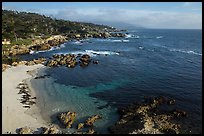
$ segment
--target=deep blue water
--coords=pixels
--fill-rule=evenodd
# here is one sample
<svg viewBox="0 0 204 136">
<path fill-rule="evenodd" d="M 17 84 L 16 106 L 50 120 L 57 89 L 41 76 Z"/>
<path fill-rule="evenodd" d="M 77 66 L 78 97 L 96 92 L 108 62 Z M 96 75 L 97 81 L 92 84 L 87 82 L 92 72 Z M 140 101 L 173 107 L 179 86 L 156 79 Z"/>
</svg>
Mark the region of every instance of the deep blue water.
<svg viewBox="0 0 204 136">
<path fill-rule="evenodd" d="M 63 48 L 45 52 L 40 52 L 36 54 L 22 56 L 25 59 L 29 59 L 39 57 L 50 57 L 56 53 L 83 53 L 81 54 L 89 53 L 92 57 L 93 60 L 99 60 L 99 65 L 90 64 L 88 67 L 82 68 L 78 66 L 73 69 L 70 69 L 66 67 L 50 68 L 46 69 L 44 72 L 51 75 L 51 79 L 33 80 L 33 84 L 34 88 L 37 88 L 43 103 L 42 109 L 42 113 L 46 119 L 59 111 L 67 111 L 65 110 L 76 111 L 78 114 L 78 122 L 83 121 L 84 117 L 96 114 L 103 114 L 103 120 L 96 122 L 96 130 L 102 133 L 106 133 L 106 127 L 117 120 L 118 116 L 116 111 L 118 107 L 122 107 L 134 102 L 138 102 L 145 96 L 156 96 L 160 95 L 175 99 L 177 103 L 176 107 L 185 110 L 189 115 L 186 122 L 191 128 L 194 133 L 202 133 L 202 30 L 173 30 L 145 29 L 143 30 L 135 30 L 129 31 L 129 37 L 123 38 L 97 39 L 86 39 L 83 43 L 73 42 L 69 42 L 65 43 Z M 100 54 L 100 55 L 94 54 L 94 52 Z"/>
</svg>

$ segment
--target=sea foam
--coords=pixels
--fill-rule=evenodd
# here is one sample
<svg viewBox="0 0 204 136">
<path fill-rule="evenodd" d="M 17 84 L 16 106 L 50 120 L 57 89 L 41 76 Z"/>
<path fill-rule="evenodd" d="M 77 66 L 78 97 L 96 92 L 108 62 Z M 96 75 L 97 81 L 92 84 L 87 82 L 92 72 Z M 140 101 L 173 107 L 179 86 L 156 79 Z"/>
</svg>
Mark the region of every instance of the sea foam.
<svg viewBox="0 0 204 136">
<path fill-rule="evenodd" d="M 39 53 L 52 51 L 55 50 L 60 49 L 65 47 L 65 43 L 62 44 L 58 47 L 52 47 L 48 50 L 39 51 L 35 51 L 31 50 L 30 53 L 31 54 L 35 54 Z"/>
<path fill-rule="evenodd" d="M 197 53 L 197 52 L 191 50 L 187 51 L 179 49 L 170 49 L 170 51 L 176 52 L 180 52 L 184 53 L 197 55 L 202 56 L 202 54 L 201 53 Z"/>
<path fill-rule="evenodd" d="M 55 53 L 58 54 L 75 54 L 76 55 L 81 54 L 82 55 L 87 54 L 91 56 L 104 55 L 119 55 L 119 53 L 118 52 L 108 51 L 99 51 L 89 50 L 86 50 L 82 51 L 75 51 L 63 53 Z"/>
</svg>

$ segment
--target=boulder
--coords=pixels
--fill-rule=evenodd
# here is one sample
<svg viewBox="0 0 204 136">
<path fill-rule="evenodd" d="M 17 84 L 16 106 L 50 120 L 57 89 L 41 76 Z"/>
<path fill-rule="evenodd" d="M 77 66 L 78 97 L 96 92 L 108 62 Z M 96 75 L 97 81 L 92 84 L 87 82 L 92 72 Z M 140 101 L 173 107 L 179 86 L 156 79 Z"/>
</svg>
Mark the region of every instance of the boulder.
<svg viewBox="0 0 204 136">
<path fill-rule="evenodd" d="M 24 128 L 20 128 L 18 133 L 21 134 L 32 134 L 33 132 L 33 130 L 27 127 L 22 127 Z"/>
<path fill-rule="evenodd" d="M 2 64 L 2 71 L 5 71 L 8 67 L 9 69 L 9 65 L 5 64 Z"/>
<path fill-rule="evenodd" d="M 84 123 L 79 123 L 77 129 L 81 129 L 84 128 Z"/>
<path fill-rule="evenodd" d="M 33 61 L 29 61 L 28 63 L 27 61 L 27 66 L 35 65 L 35 62 Z"/>
<path fill-rule="evenodd" d="M 50 46 L 55 46 L 56 45 L 56 41 L 54 40 L 49 40 L 48 43 Z"/>
<path fill-rule="evenodd" d="M 93 61 L 93 64 L 99 64 L 99 61 Z"/>
<path fill-rule="evenodd" d="M 101 34 L 102 39 L 103 38 L 108 38 L 112 36 L 107 32 L 105 32 Z"/>
<path fill-rule="evenodd" d="M 17 51 L 16 55 L 17 55 L 30 54 L 30 50 L 26 47 L 24 48 L 23 48 Z"/>
<path fill-rule="evenodd" d="M 17 63 L 20 65 L 25 65 L 29 62 L 25 61 L 21 61 Z"/>
<path fill-rule="evenodd" d="M 32 61 L 36 64 L 41 64 L 42 62 L 43 61 L 39 59 L 35 59 Z"/>
<path fill-rule="evenodd" d="M 89 129 L 87 133 L 88 134 L 95 134 L 97 132 L 95 130 L 91 129 Z"/>
<path fill-rule="evenodd" d="M 80 66 L 84 67 L 82 66 L 88 66 L 88 65 L 91 60 L 90 61 L 90 56 L 87 54 L 83 55 L 82 55 L 80 59 L 81 63 Z"/>
<path fill-rule="evenodd" d="M 76 117 L 76 113 L 74 112 L 68 112 L 70 111 L 62 113 L 59 115 L 59 120 L 67 127 L 65 128 L 70 128 L 74 121 Z"/>
<path fill-rule="evenodd" d="M 18 64 L 18 62 L 14 62 L 13 61 L 12 66 L 17 66 Z"/>
<path fill-rule="evenodd" d="M 42 129 L 42 134 L 59 134 L 59 130 L 54 126 L 53 126 L 49 128 L 45 127 L 41 127 Z"/>
<path fill-rule="evenodd" d="M 59 54 L 55 54 L 54 53 L 53 58 L 59 58 L 61 56 Z"/>
<path fill-rule="evenodd" d="M 52 67 L 54 67 L 58 65 L 58 62 L 55 60 L 50 60 L 49 62 L 48 60 L 47 66 Z"/>
<path fill-rule="evenodd" d="M 39 50 L 47 50 L 51 49 L 51 46 L 48 44 L 41 44 Z"/>
<path fill-rule="evenodd" d="M 93 126 L 93 124 L 96 120 L 101 119 L 103 118 L 99 115 L 93 115 L 92 117 L 88 118 L 85 122 L 86 125 L 89 126 Z"/>
</svg>

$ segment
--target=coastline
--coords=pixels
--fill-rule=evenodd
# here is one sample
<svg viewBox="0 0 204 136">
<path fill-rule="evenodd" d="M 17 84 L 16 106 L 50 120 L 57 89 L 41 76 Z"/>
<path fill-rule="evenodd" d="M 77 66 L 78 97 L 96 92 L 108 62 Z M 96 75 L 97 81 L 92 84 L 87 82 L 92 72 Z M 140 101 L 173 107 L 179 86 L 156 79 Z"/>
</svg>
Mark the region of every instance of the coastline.
<svg viewBox="0 0 204 136">
<path fill-rule="evenodd" d="M 44 65 L 40 64 L 31 66 L 20 65 L 16 67 L 12 67 L 3 72 L 2 73 L 2 125 L 2 134 L 8 133 L 17 134 L 16 130 L 19 128 L 24 127 L 28 127 L 32 129 L 33 130 L 37 130 L 37 128 L 42 127 L 48 127 L 49 123 L 45 122 L 42 118 L 40 114 L 39 109 L 36 105 L 32 105 L 31 108 L 27 109 L 22 106 L 24 105 L 20 103 L 21 94 L 18 94 L 19 90 L 16 88 L 20 82 L 24 81 L 24 82 L 28 84 L 29 90 L 30 93 L 32 97 L 36 95 L 35 91 L 31 86 L 31 85 L 30 81 L 37 72 L 40 69 L 45 67 Z M 32 71 L 28 73 L 27 72 L 27 71 Z"/>
</svg>

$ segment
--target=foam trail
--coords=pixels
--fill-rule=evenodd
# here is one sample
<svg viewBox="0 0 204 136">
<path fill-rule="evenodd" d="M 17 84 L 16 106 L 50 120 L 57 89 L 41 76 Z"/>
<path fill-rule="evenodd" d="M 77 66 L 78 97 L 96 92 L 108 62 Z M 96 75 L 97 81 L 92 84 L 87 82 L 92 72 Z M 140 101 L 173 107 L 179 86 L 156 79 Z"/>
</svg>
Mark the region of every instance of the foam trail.
<svg viewBox="0 0 204 136">
<path fill-rule="evenodd" d="M 191 51 L 187 51 L 179 49 L 170 49 L 170 51 L 176 52 L 180 52 L 189 54 L 193 54 L 201 56 L 203 55 L 200 53 L 194 52 L 196 51 L 193 51 L 189 50 Z"/>
<path fill-rule="evenodd" d="M 83 54 L 81 55 L 87 54 L 91 56 L 102 55 L 119 55 L 119 53 L 118 52 L 106 51 L 99 51 L 89 50 L 86 50 L 82 51 L 77 51 L 62 53 L 55 53 L 58 54 L 76 54 L 74 55 Z"/>
<path fill-rule="evenodd" d="M 162 36 L 157 36 L 156 39 L 160 39 L 164 37 Z"/>
<path fill-rule="evenodd" d="M 135 36 L 131 34 L 126 34 L 125 38 L 131 38 Z"/>
<path fill-rule="evenodd" d="M 121 39 L 123 40 L 112 40 L 112 42 L 129 42 L 129 40 L 125 40 Z"/>
<path fill-rule="evenodd" d="M 35 51 L 31 50 L 30 53 L 31 54 L 35 54 L 43 52 L 48 52 L 54 50 L 60 49 L 65 47 L 65 43 L 62 44 L 58 47 L 51 47 L 51 49 L 42 51 Z"/>
<path fill-rule="evenodd" d="M 119 55 L 119 53 L 110 51 L 99 51 L 89 50 L 85 50 L 85 52 L 92 54 L 105 55 L 115 55 L 113 54 Z"/>
</svg>

